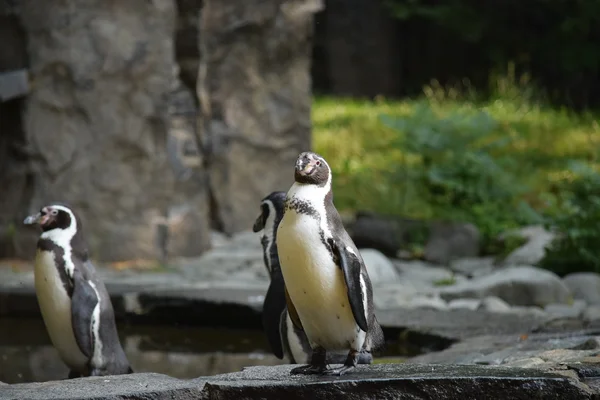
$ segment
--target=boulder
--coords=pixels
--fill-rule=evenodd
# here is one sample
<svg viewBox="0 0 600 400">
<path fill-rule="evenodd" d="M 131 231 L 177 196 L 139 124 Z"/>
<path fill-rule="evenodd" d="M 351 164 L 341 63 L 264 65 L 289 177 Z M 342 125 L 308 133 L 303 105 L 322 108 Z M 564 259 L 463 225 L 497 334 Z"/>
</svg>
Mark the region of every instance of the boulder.
<svg viewBox="0 0 600 400">
<path fill-rule="evenodd" d="M 568 304 L 572 299 L 571 293 L 566 285 L 556 274 L 543 269 L 529 266 L 517 266 L 501 269 L 489 275 L 477 278 L 440 289 L 440 295 L 447 301 L 454 299 L 467 297 L 474 298 L 483 298 L 489 296 L 496 296 L 511 305 L 528 306 L 538 306 L 543 307 L 552 303 Z"/>
<path fill-rule="evenodd" d="M 374 213 L 361 211 L 357 213 L 355 220 L 347 226 L 350 235 L 358 248 L 371 248 L 379 250 L 388 257 L 397 257 L 398 253 L 408 244 L 425 239 L 426 233 L 428 229 L 427 222 L 384 215 L 378 215 Z"/>
<path fill-rule="evenodd" d="M 246 399 L 321 398 L 350 400 L 376 398 L 419 399 L 433 398 L 441 400 L 448 400 L 467 396 L 471 398 L 501 398 L 522 399 L 537 398 L 566 400 L 575 399 L 580 400 L 593 398 L 591 390 L 575 379 L 533 369 L 512 369 L 500 367 L 454 365 L 427 365 L 377 364 L 365 366 L 360 364 L 355 372 L 340 379 L 315 376 L 298 376 L 290 378 L 291 365 L 268 367 L 251 367 L 238 372 L 188 380 L 182 380 L 155 373 L 143 373 L 105 377 L 92 377 L 41 383 L 19 384 L 5 386 L 0 393 L 1 399 L 25 398 L 33 400 L 71 399 L 92 400 L 103 400 L 129 398 L 160 399 Z"/>
<path fill-rule="evenodd" d="M 456 274 L 447 268 L 420 261 L 401 261 L 395 260 L 394 264 L 403 282 L 409 282 L 411 286 L 421 290 L 428 291 L 437 286 L 441 287 L 450 286 L 466 281 L 464 277 Z"/>
<path fill-rule="evenodd" d="M 561 318 L 579 318 L 582 314 L 586 308 L 586 303 L 580 300 L 576 300 L 571 304 L 549 304 L 544 307 L 544 310 L 549 314 L 556 317 Z"/>
<path fill-rule="evenodd" d="M 249 229 L 256 217 L 254 210 L 265 195 L 275 190 L 287 190 L 293 182 L 294 163 L 299 153 L 311 149 L 311 100 L 310 65 L 312 44 L 313 14 L 323 9 L 323 0 L 270 0 L 258 2 L 249 2 L 245 0 L 206 0 L 200 15 L 200 70 L 198 80 L 198 96 L 202 105 L 201 123 L 203 147 L 206 153 L 213 210 L 213 222 L 218 229 L 228 233 Z"/>
<path fill-rule="evenodd" d="M 583 311 L 582 318 L 587 322 L 597 321 L 596 322 L 600 321 L 600 305 L 592 305 L 588 307 Z"/>
<path fill-rule="evenodd" d="M 489 274 L 495 269 L 494 262 L 495 262 L 494 257 L 474 257 L 470 258 L 461 258 L 451 261 L 449 265 L 450 270 L 470 278 L 478 277 Z"/>
<path fill-rule="evenodd" d="M 209 247 L 208 197 L 203 184 L 205 180 L 203 162 L 196 145 L 195 121 L 196 107 L 192 95 L 180 86 L 174 55 L 174 39 L 176 8 L 173 0 L 117 2 L 108 8 L 102 0 L 88 0 L 82 8 L 72 2 L 24 0 L 18 3 L 22 25 L 26 34 L 32 86 L 25 105 L 24 124 L 26 146 L 20 150 L 28 161 L 27 188 L 12 188 L 10 202 L 18 202 L 19 208 L 11 207 L 19 226 L 27 212 L 32 212 L 51 201 L 62 201 L 71 204 L 80 213 L 92 255 L 103 261 L 118 261 L 136 259 L 164 259 L 169 256 L 197 256 Z M 32 256 L 23 245 L 19 256 Z M 13 229 L 13 236 L 22 234 L 20 230 Z"/>
<path fill-rule="evenodd" d="M 552 241 L 555 237 L 555 234 L 546 230 L 543 226 L 529 226 L 506 234 L 517 235 L 523 237 L 528 240 L 524 245 L 514 250 L 503 260 L 502 264 L 507 266 L 512 265 L 536 265 L 542 260 L 545 255 L 545 249 Z"/>
<path fill-rule="evenodd" d="M 583 272 L 579 273 L 574 273 L 566 275 L 563 280 L 572 293 L 574 298 L 577 299 L 583 300 L 589 304 L 600 304 L 600 274 L 589 272 Z"/>
<path fill-rule="evenodd" d="M 451 309 L 461 309 L 476 310 L 480 307 L 481 303 L 481 299 L 460 298 L 462 299 L 457 299 L 451 300 L 448 304 L 448 308 Z"/>
<path fill-rule="evenodd" d="M 476 226 L 466 223 L 444 222 L 435 222 L 430 225 L 430 233 L 424 251 L 424 257 L 426 261 L 446 265 L 455 259 L 467 257 L 474 257 L 478 255 L 480 250 L 480 233 Z"/>
<path fill-rule="evenodd" d="M 377 250 L 373 249 L 360 249 L 361 256 L 363 257 L 370 279 L 373 284 L 385 283 L 397 281 L 399 277 L 395 267 L 391 261 L 387 257 Z"/>
<path fill-rule="evenodd" d="M 478 309 L 481 309 L 492 312 L 507 312 L 511 310 L 511 308 L 509 304 L 503 300 L 495 296 L 486 296 L 481 302 Z"/>
</svg>

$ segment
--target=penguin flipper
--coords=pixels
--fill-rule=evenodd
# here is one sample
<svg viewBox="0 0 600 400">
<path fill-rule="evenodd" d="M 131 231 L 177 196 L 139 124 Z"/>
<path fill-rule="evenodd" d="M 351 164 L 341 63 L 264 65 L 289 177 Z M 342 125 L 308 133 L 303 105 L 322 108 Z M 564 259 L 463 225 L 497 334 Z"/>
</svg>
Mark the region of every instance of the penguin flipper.
<svg viewBox="0 0 600 400">
<path fill-rule="evenodd" d="M 328 239 L 334 255 L 339 259 L 339 266 L 342 270 L 347 288 L 349 302 L 356 322 L 360 329 L 366 332 L 368 331 L 368 324 L 363 299 L 368 294 L 362 292 L 361 281 L 361 264 L 359 259 L 351 254 L 341 245 L 332 239 Z"/>
<path fill-rule="evenodd" d="M 284 355 L 284 350 L 282 344 L 281 332 L 280 331 L 281 317 L 282 313 L 285 309 L 286 301 L 283 282 L 271 281 L 263 303 L 262 320 L 267 339 L 273 353 L 278 359 L 283 359 Z"/>
<path fill-rule="evenodd" d="M 285 290 L 286 303 L 287 305 L 287 310 L 291 320 L 295 328 L 303 331 L 303 327 L 301 321 L 288 293 L 287 288 Z"/>
<path fill-rule="evenodd" d="M 92 328 L 91 329 L 93 311 L 98 303 L 98 299 L 94 290 L 85 279 L 79 268 L 75 268 L 73 275 L 73 291 L 71 299 L 71 314 L 73 330 L 76 341 L 81 351 L 86 357 L 91 358 L 93 351 Z"/>
</svg>

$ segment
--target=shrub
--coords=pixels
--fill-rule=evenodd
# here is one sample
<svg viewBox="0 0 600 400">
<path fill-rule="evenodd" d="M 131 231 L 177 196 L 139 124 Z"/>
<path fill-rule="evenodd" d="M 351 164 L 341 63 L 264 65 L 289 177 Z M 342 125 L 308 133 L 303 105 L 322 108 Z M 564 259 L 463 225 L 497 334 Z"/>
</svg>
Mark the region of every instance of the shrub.
<svg viewBox="0 0 600 400">
<path fill-rule="evenodd" d="M 569 164 L 575 176 L 562 182 L 559 186 L 561 201 L 560 213 L 547 221 L 546 226 L 557 231 L 559 235 L 546 250 L 546 254 L 540 265 L 561 275 L 578 271 L 591 271 L 600 272 L 600 174 L 588 165 L 582 162 L 574 161 Z"/>
<path fill-rule="evenodd" d="M 494 135 L 498 123 L 484 111 L 476 111 L 470 114 L 454 112 L 440 119 L 428 105 L 422 103 L 410 117 L 382 117 L 383 123 L 397 131 L 397 138 L 391 145 L 401 148 L 405 155 L 405 161 L 390 170 L 390 180 L 398 185 L 411 186 L 419 198 L 430 205 L 433 218 L 471 222 L 479 227 L 487 244 L 500 232 L 520 225 L 541 221 L 541 216 L 520 198 L 530 189 L 517 178 L 519 166 L 514 157 L 502 153 L 511 140 L 510 136 Z"/>
</svg>

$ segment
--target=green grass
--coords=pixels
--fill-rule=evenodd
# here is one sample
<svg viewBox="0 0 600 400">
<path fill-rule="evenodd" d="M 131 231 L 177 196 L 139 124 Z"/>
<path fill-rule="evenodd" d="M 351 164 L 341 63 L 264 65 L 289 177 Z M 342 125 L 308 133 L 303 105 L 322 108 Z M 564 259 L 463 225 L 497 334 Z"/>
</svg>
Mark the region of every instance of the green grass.
<svg viewBox="0 0 600 400">
<path fill-rule="evenodd" d="M 415 162 L 397 145 L 399 132 L 384 125 L 379 118 L 383 115 L 411 117 L 419 105 L 428 104 L 440 119 L 454 113 L 471 115 L 480 110 L 487 112 L 497 123 L 493 135 L 498 138 L 509 137 L 513 139 L 502 155 L 512 156 L 517 166 L 519 183 L 528 189 L 519 196 L 537 211 L 550 212 L 556 201 L 557 184 L 575 178 L 567 165 L 568 160 L 582 160 L 597 167 L 597 157 L 600 146 L 600 129 L 597 115 L 589 112 L 578 114 L 566 109 L 559 109 L 544 105 L 543 101 L 534 101 L 535 91 L 522 79 L 518 82 L 511 76 L 494 80 L 494 96 L 483 101 L 471 90 L 448 89 L 433 85 L 425 88 L 422 98 L 397 101 L 348 99 L 325 97 L 314 97 L 312 112 L 314 149 L 327 159 L 334 173 L 333 185 L 336 205 L 342 211 L 372 210 L 380 213 L 420 218 L 435 218 L 436 214 L 427 200 L 419 197 L 408 177 L 404 180 L 391 177 L 389 171 L 393 169 L 402 171 L 403 166 Z"/>
</svg>

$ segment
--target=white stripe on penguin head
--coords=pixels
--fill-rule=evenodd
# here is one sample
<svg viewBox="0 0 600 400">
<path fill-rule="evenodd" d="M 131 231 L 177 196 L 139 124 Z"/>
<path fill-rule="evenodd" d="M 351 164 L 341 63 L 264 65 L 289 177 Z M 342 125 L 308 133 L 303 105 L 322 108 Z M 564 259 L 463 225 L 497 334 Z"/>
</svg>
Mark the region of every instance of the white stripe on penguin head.
<svg viewBox="0 0 600 400">
<path fill-rule="evenodd" d="M 63 249 L 64 253 L 65 269 L 68 276 L 72 279 L 75 268 L 71 257 L 72 252 L 71 245 L 71 241 L 77 231 L 77 221 L 75 216 L 69 208 L 59 205 L 49 205 L 48 207 L 66 212 L 70 217 L 70 225 L 66 228 L 56 228 L 42 233 L 41 238 L 50 240 L 55 244 Z"/>
</svg>

